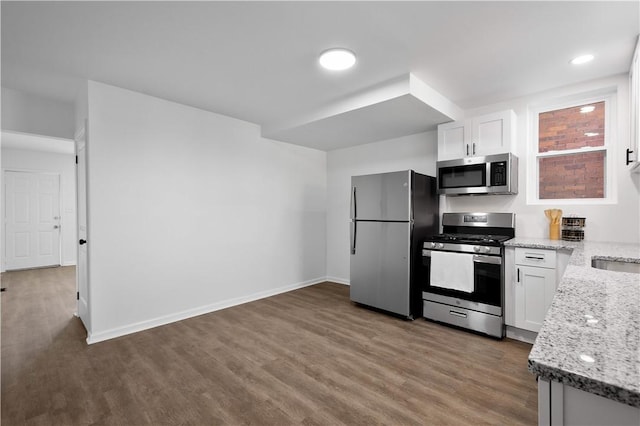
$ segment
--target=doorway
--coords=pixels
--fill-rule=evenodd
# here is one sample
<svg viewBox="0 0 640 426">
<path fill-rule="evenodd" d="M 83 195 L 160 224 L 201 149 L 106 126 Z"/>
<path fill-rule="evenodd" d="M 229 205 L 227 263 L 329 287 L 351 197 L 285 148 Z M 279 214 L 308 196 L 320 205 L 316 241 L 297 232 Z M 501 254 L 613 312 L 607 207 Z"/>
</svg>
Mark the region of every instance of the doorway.
<svg viewBox="0 0 640 426">
<path fill-rule="evenodd" d="M 11 270 L 57 266 L 61 265 L 61 248 L 60 177 L 58 173 L 6 170 L 4 174 L 5 190 L 5 270 Z"/>
</svg>

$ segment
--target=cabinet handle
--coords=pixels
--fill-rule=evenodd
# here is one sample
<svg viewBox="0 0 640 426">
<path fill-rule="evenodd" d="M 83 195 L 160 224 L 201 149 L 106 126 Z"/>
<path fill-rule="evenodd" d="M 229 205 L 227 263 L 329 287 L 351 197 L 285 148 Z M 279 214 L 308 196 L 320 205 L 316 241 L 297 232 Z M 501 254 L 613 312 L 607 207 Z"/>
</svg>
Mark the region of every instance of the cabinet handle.
<svg viewBox="0 0 640 426">
<path fill-rule="evenodd" d="M 544 257 L 533 256 L 525 255 L 526 260 L 527 259 L 540 260 L 544 260 Z"/>
<path fill-rule="evenodd" d="M 474 142 L 472 145 L 472 153 L 474 156 L 476 151 L 475 149 L 476 145 Z"/>
<path fill-rule="evenodd" d="M 466 144 L 466 154 L 468 157 L 469 153 L 469 144 Z"/>
<path fill-rule="evenodd" d="M 520 270 L 521 269 L 517 268 L 517 281 L 519 284 L 520 280 Z"/>
<path fill-rule="evenodd" d="M 634 151 L 627 148 L 626 151 L 626 165 L 628 165 L 634 161 L 630 159 L 630 153 L 631 155 Z"/>
</svg>

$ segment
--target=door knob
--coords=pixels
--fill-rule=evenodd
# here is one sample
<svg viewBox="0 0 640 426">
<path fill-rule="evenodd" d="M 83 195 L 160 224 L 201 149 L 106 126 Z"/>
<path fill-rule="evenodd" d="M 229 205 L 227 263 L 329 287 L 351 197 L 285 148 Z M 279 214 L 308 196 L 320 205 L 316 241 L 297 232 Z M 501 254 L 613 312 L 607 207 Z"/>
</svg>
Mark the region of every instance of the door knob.
<svg viewBox="0 0 640 426">
<path fill-rule="evenodd" d="M 83 245 L 87 243 L 87 241 L 83 239 L 80 239 L 79 242 L 80 245 Z"/>
</svg>

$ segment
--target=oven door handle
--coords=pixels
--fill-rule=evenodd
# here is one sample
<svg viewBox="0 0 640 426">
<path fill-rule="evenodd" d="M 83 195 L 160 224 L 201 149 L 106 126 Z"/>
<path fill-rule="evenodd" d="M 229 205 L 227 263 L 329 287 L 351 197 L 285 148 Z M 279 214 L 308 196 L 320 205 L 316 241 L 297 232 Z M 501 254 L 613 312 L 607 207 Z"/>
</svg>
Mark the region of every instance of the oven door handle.
<svg viewBox="0 0 640 426">
<path fill-rule="evenodd" d="M 473 261 L 477 263 L 481 263 L 498 264 L 498 265 L 502 264 L 502 258 L 503 257 L 499 256 L 474 255 L 473 256 Z M 422 254 L 423 257 L 430 257 L 432 252 L 431 250 L 423 249 Z"/>
<path fill-rule="evenodd" d="M 481 263 L 498 264 L 498 265 L 502 264 L 502 257 L 500 256 L 491 256 L 477 255 L 473 255 L 473 261 L 477 263 Z"/>
</svg>

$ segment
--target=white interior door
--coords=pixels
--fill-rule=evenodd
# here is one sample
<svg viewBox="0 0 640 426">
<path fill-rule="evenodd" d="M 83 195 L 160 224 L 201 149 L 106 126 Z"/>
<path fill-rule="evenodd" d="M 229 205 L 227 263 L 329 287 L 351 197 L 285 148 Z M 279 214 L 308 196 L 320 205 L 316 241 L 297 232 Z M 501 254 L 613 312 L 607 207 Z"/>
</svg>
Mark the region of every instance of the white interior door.
<svg viewBox="0 0 640 426">
<path fill-rule="evenodd" d="M 77 266 L 76 270 L 77 276 L 77 285 L 78 315 L 81 319 L 87 331 L 91 330 L 90 326 L 89 303 L 88 276 L 88 258 L 87 235 L 87 183 L 86 152 L 86 131 L 82 130 L 76 138 L 76 145 L 77 165 L 76 169 L 77 189 L 77 233 L 78 239 Z"/>
<path fill-rule="evenodd" d="M 4 176 L 6 184 L 5 197 L 5 242 L 6 270 L 31 268 L 60 265 L 60 174 L 11 171 L 6 171 Z"/>
</svg>

